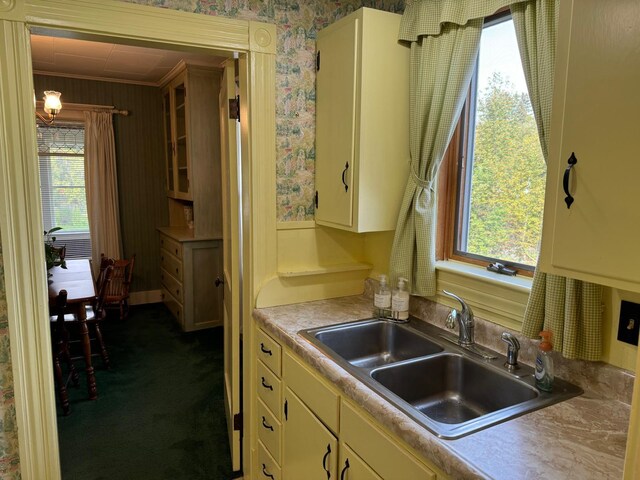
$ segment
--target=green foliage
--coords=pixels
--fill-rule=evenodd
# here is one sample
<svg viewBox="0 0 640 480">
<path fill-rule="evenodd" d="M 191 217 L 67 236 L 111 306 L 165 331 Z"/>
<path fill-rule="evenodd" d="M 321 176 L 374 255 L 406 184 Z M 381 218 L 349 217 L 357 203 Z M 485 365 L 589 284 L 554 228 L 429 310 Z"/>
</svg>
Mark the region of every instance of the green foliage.
<svg viewBox="0 0 640 480">
<path fill-rule="evenodd" d="M 478 104 L 471 192 L 467 251 L 481 255 L 524 264 L 535 265 L 538 255 L 542 224 L 546 169 L 539 142 L 537 127 L 528 96 L 523 93 L 515 91 L 512 85 L 498 74 L 494 74 L 486 90 L 482 92 Z"/>
<path fill-rule="evenodd" d="M 46 265 L 48 270 L 56 266 L 66 269 L 66 262 L 62 253 L 64 250 L 54 246 L 56 239 L 52 234 L 62 229 L 61 227 L 53 227 L 48 231 L 44 231 L 45 240 L 44 241 Z"/>
</svg>

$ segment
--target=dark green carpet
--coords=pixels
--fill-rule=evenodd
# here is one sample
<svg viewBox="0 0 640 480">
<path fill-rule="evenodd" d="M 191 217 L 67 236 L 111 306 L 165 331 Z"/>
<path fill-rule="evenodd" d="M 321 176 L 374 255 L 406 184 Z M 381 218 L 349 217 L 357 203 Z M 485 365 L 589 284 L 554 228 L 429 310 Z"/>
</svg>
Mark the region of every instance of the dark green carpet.
<svg viewBox="0 0 640 480">
<path fill-rule="evenodd" d="M 88 401 L 84 371 L 80 371 L 80 387 L 70 386 L 71 415 L 64 417 L 58 404 L 58 426 L 63 480 L 134 479 L 231 479 L 231 468 L 224 408 L 223 379 L 223 332 L 221 327 L 192 333 L 182 333 L 165 307 L 160 304 L 132 307 L 128 320 L 122 321 L 112 315 L 104 323 L 103 332 L 112 363 L 112 370 L 105 370 L 99 357 L 94 357 L 99 398 L 95 401 Z M 83 369 L 83 361 L 77 361 L 76 368 Z"/>
</svg>

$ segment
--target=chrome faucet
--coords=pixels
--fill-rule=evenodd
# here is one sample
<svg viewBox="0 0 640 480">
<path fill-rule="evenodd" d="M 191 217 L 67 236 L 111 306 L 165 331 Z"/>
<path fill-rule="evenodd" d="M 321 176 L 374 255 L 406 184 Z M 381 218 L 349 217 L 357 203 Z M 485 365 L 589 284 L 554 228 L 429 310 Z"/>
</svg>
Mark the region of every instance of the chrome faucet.
<svg viewBox="0 0 640 480">
<path fill-rule="evenodd" d="M 515 370 L 519 368 L 517 360 L 520 347 L 519 342 L 515 336 L 508 332 L 503 332 L 501 336 L 501 340 L 507 343 L 507 360 L 504 366 L 510 371 Z"/>
<path fill-rule="evenodd" d="M 472 310 L 461 298 L 454 294 L 443 289 L 443 293 L 448 296 L 457 300 L 461 305 L 461 310 L 452 309 L 445 322 L 446 327 L 454 330 L 456 323 L 458 324 L 459 332 L 459 345 L 464 346 L 469 346 L 474 345 L 474 316 Z"/>
</svg>

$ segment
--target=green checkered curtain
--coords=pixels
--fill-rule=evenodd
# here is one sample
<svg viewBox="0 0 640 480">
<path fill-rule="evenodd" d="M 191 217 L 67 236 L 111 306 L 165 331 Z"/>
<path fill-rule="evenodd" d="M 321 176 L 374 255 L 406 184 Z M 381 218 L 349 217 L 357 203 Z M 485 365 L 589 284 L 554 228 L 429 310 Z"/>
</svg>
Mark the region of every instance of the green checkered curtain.
<svg viewBox="0 0 640 480">
<path fill-rule="evenodd" d="M 511 2 L 496 0 L 417 0 L 407 5 L 401 21 L 399 39 L 411 42 L 410 81 L 410 173 L 400 210 L 391 253 L 390 272 L 393 284 L 399 276 L 409 279 L 411 293 L 423 296 L 433 296 L 436 292 L 435 253 L 437 172 L 451 138 L 465 100 L 477 58 L 484 18 Z"/>
<path fill-rule="evenodd" d="M 546 274 L 536 270 L 530 295 L 524 318 L 522 333 L 535 339 L 542 329 L 553 331 L 553 345 L 564 357 L 572 359 L 599 360 L 601 355 L 602 335 L 602 286 L 558 276 Z M 551 117 L 558 8 L 559 2 L 555 0 L 536 0 L 510 5 L 529 93 L 537 123 L 543 155 L 547 159 Z"/>
</svg>

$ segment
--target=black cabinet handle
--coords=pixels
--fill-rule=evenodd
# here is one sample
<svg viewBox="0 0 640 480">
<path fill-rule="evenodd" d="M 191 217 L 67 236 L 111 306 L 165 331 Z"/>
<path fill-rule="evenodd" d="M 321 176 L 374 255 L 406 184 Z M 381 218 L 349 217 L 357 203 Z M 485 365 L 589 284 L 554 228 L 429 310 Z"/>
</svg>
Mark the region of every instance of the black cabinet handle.
<svg viewBox="0 0 640 480">
<path fill-rule="evenodd" d="M 263 463 L 262 466 L 262 472 L 264 476 L 273 480 L 275 477 L 271 474 L 267 472 L 266 468 L 266 464 Z"/>
<path fill-rule="evenodd" d="M 273 431 L 274 431 L 273 427 L 266 422 L 266 418 L 263 416 L 262 417 L 262 426 L 267 429 Z"/>
<path fill-rule="evenodd" d="M 266 384 L 266 380 L 262 375 L 261 380 L 262 386 L 267 389 L 273 391 L 273 386 L 272 386 L 267 383 Z"/>
<path fill-rule="evenodd" d="M 350 467 L 348 460 L 347 458 L 345 461 L 345 465 L 342 471 L 341 470 L 340 480 L 345 480 L 347 471 Z"/>
<path fill-rule="evenodd" d="M 285 421 L 289 420 L 288 419 L 288 402 L 289 401 L 285 400 L 284 405 L 284 409 Z"/>
<path fill-rule="evenodd" d="M 272 355 L 272 351 L 266 348 L 262 342 L 261 341 L 260 347 L 261 345 L 261 351 L 264 353 L 269 355 L 270 356 Z"/>
<path fill-rule="evenodd" d="M 342 182 L 344 186 L 345 190 L 345 192 L 347 192 L 349 187 L 346 183 L 345 180 L 345 175 L 349 167 L 349 163 L 347 162 L 346 161 L 345 167 L 342 173 Z"/>
<path fill-rule="evenodd" d="M 573 151 L 568 160 L 568 166 L 565 171 L 563 178 L 563 188 L 566 195 L 565 199 L 564 199 L 568 209 L 569 209 L 574 201 L 574 197 L 570 194 L 569 189 L 570 172 L 573 166 L 577 164 L 577 159 Z"/>
<path fill-rule="evenodd" d="M 217 277 L 215 281 L 215 286 L 218 287 L 222 284 L 224 284 L 224 280 L 219 277 Z"/>
<path fill-rule="evenodd" d="M 323 457 L 322 464 L 323 468 L 327 474 L 327 479 L 329 479 L 331 475 L 329 470 L 327 467 L 327 461 L 329 456 L 331 452 L 330 444 L 327 445 L 327 450 Z"/>
</svg>

